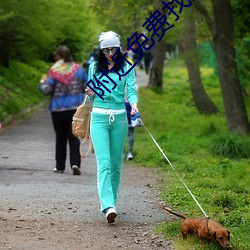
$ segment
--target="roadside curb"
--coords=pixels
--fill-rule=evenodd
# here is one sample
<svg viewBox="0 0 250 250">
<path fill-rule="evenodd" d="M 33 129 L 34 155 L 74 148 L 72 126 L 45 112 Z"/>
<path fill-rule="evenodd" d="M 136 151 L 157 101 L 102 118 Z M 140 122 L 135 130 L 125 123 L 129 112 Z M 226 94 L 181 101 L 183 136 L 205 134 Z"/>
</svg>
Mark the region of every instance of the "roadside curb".
<svg viewBox="0 0 250 250">
<path fill-rule="evenodd" d="M 45 100 L 33 106 L 27 108 L 23 110 L 18 112 L 18 113 L 11 114 L 1 121 L 0 122 L 0 130 L 6 126 L 7 126 L 13 123 L 18 120 L 25 118 L 31 114 L 37 111 L 42 108 L 46 107 L 47 104 L 48 106 L 48 100 Z"/>
</svg>

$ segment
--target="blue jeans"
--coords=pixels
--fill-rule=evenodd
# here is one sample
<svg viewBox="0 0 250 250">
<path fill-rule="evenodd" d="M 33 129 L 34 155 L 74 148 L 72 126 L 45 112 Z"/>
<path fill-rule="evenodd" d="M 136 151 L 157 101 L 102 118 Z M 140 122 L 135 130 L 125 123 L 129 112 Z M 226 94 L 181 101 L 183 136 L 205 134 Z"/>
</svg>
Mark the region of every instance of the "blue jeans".
<svg viewBox="0 0 250 250">
<path fill-rule="evenodd" d="M 127 119 L 126 112 L 117 114 L 114 114 L 114 121 L 110 120 L 110 114 L 103 114 L 92 112 L 91 117 L 91 122 L 90 131 L 96 157 L 97 161 L 97 187 L 100 200 L 101 204 L 101 211 L 103 211 L 107 208 L 111 207 L 115 207 L 117 201 L 118 195 L 118 191 L 120 184 L 121 175 L 122 157 L 128 129 L 128 123 Z"/>
</svg>

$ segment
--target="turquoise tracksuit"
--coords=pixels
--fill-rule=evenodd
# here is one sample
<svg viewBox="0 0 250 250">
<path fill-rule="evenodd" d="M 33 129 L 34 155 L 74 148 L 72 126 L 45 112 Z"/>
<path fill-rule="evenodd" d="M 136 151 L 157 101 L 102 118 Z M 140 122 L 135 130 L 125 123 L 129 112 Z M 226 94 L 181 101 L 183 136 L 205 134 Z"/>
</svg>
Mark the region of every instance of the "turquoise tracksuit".
<svg viewBox="0 0 250 250">
<path fill-rule="evenodd" d="M 121 77 L 119 81 L 119 75 L 114 72 L 107 74 L 113 81 L 117 83 L 117 87 L 112 91 L 113 83 L 107 83 L 103 82 L 105 86 L 109 86 L 111 93 L 110 93 L 103 87 L 103 91 L 96 89 L 99 94 L 104 93 L 102 97 L 104 101 L 96 94 L 94 98 L 90 97 L 93 101 L 93 110 L 91 116 L 90 132 L 94 147 L 97 163 L 98 170 L 97 175 L 97 184 L 98 192 L 101 204 L 101 211 L 105 211 L 106 208 L 115 207 L 118 196 L 118 191 L 120 183 L 121 173 L 122 156 L 128 129 L 128 124 L 124 100 L 124 95 L 125 87 L 130 104 L 137 103 L 137 96 L 135 84 L 135 77 L 134 68 L 125 76 Z M 93 73 L 97 71 L 94 68 L 95 63 L 92 63 L 89 68 L 88 76 L 88 82 L 92 79 L 96 85 L 97 83 Z M 99 70 L 95 75 L 98 80 L 101 75 Z M 103 76 L 101 80 L 110 81 L 107 76 Z M 126 73 L 130 66 L 124 66 L 124 70 Z M 119 74 L 124 74 L 120 69 Z"/>
</svg>

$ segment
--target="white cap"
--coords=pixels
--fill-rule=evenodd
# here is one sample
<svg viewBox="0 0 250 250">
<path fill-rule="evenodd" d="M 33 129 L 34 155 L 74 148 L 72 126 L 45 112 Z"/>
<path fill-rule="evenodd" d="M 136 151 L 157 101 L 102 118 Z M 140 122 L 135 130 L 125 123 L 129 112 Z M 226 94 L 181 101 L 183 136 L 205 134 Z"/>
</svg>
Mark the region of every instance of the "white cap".
<svg viewBox="0 0 250 250">
<path fill-rule="evenodd" d="M 104 32 L 100 34 L 99 39 L 100 45 L 100 49 L 102 49 L 110 47 L 120 47 L 120 36 L 116 33 L 112 31 L 107 31 L 109 32 Z"/>
</svg>

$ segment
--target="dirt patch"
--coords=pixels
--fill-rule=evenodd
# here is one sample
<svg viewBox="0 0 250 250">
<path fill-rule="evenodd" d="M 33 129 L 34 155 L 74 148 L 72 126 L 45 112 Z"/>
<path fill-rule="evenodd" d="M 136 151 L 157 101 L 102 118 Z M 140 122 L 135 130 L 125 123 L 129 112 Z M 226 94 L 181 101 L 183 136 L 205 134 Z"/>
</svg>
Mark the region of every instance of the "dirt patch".
<svg viewBox="0 0 250 250">
<path fill-rule="evenodd" d="M 164 242 L 160 237 L 153 235 L 153 225 L 148 224 L 120 222 L 113 225 L 108 225 L 103 222 L 74 222 L 59 220 L 61 221 L 49 220 L 45 219 L 41 220 L 27 220 L 9 217 L 11 218 L 2 218 L 0 221 L 0 227 L 3 229 L 0 238 L 1 242 L 0 249 L 51 249 L 55 250 L 68 249 L 145 249 L 171 249 L 171 242 Z"/>
</svg>

